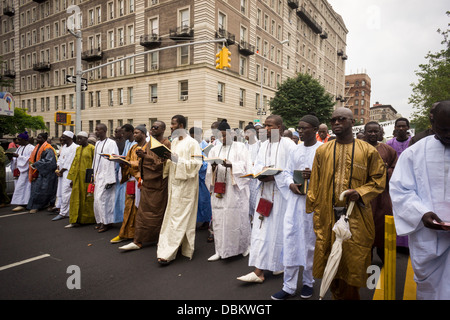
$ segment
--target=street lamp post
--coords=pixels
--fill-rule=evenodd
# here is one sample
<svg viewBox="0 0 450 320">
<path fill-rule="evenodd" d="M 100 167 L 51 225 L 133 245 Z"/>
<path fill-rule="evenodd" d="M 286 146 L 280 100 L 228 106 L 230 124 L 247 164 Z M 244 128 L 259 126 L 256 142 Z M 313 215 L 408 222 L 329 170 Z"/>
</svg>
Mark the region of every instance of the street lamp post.
<svg viewBox="0 0 450 320">
<path fill-rule="evenodd" d="M 70 27 L 68 30 L 76 39 L 76 109 L 75 130 L 75 134 L 81 131 L 81 96 L 82 98 L 81 89 L 81 83 L 82 69 L 81 58 L 82 38 L 81 25 L 79 20 L 80 18 L 80 8 L 75 5 L 70 5 L 65 12 L 70 13 L 74 12 L 73 16 L 73 31 Z"/>
</svg>

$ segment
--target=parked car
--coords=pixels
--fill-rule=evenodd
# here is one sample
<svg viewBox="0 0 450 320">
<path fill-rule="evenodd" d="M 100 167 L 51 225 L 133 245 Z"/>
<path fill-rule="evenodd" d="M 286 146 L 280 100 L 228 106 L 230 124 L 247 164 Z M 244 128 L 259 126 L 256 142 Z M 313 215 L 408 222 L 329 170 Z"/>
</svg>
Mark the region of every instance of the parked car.
<svg viewBox="0 0 450 320">
<path fill-rule="evenodd" d="M 15 181 L 11 168 L 11 163 L 8 163 L 5 168 L 6 172 L 6 176 L 7 194 L 11 196 L 12 196 L 14 192 L 15 185 Z"/>
</svg>

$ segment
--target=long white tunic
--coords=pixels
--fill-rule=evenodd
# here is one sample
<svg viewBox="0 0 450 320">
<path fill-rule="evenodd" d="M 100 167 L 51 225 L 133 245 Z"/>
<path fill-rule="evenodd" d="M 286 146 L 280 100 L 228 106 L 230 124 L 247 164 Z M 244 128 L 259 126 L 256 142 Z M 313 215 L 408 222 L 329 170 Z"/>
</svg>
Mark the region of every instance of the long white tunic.
<svg viewBox="0 0 450 320">
<path fill-rule="evenodd" d="M 251 227 L 248 213 L 249 191 L 248 185 L 250 180 L 239 177 L 251 172 L 252 166 L 248 150 L 244 144 L 239 142 L 234 142 L 230 145 L 218 145 L 212 148 L 208 157 L 225 159 L 232 163 L 232 168 L 226 168 L 220 164 L 216 167 L 217 175 L 212 172 L 211 164 L 208 165 L 205 181 L 208 188 L 212 194 L 211 198 L 212 216 L 215 248 L 216 252 L 222 259 L 244 253 L 248 249 L 250 242 Z M 214 192 L 214 180 L 218 182 L 226 182 L 226 191 L 220 199 Z"/>
<path fill-rule="evenodd" d="M 253 217 L 256 207 L 257 190 L 258 182 L 255 178 L 255 180 L 251 179 L 249 183 L 249 189 L 250 193 L 249 202 L 249 213 L 250 219 L 253 219 Z M 253 173 L 253 167 L 255 162 L 261 145 L 261 141 L 257 140 L 256 142 L 252 144 L 246 143 L 246 146 L 249 152 L 252 166 L 252 170 L 248 171 Z"/>
<path fill-rule="evenodd" d="M 417 286 L 417 299 L 434 300 L 450 299 L 450 231 L 434 230 L 425 227 L 421 221 L 423 214 L 431 211 L 435 213 L 444 221 L 450 221 L 450 148 L 446 147 L 432 135 L 421 140 L 405 150 L 399 158 L 389 185 L 393 208 L 395 224 L 398 235 L 408 235 L 411 260 Z"/>
<path fill-rule="evenodd" d="M 284 230 L 283 234 L 284 238 L 283 247 L 283 264 L 286 266 L 303 266 L 308 270 L 312 269 L 314 250 L 316 239 L 313 226 L 313 214 L 306 214 L 306 195 L 300 195 L 294 194 L 289 188 L 289 184 L 294 183 L 293 174 L 294 170 L 304 170 L 307 168 L 312 169 L 315 153 L 318 147 L 322 145 L 320 141 L 312 146 L 306 147 L 302 144 L 296 145 L 290 156 L 285 171 L 282 172 L 283 182 L 280 188 L 282 194 L 287 202 L 287 206 L 284 219 Z"/>
<path fill-rule="evenodd" d="M 272 202 L 273 198 L 273 205 L 271 213 L 269 217 L 265 217 L 263 221 L 259 220 L 260 213 L 255 212 L 253 222 L 249 260 L 249 265 L 263 270 L 278 271 L 282 271 L 284 268 L 281 257 L 283 246 L 283 224 L 287 203 L 283 197 L 279 189 L 283 181 L 282 174 L 277 174 L 274 181 L 262 183 L 258 182 L 258 191 L 256 204 L 256 208 L 261 197 Z M 254 173 L 258 173 L 265 167 L 271 166 L 275 168 L 285 169 L 288 163 L 289 155 L 295 147 L 295 143 L 289 138 L 282 137 L 280 142 L 271 143 L 267 140 L 262 143 L 253 169 Z"/>
<path fill-rule="evenodd" d="M 72 189 L 70 185 L 71 180 L 67 179 L 68 174 L 74 158 L 75 156 L 78 145 L 73 142 L 70 146 L 64 145 L 61 149 L 57 162 L 57 165 L 60 171 L 65 169 L 62 176 L 58 177 L 57 198 L 58 208 L 60 208 L 60 215 L 65 216 L 69 216 L 69 208 L 70 200 Z"/>
<path fill-rule="evenodd" d="M 110 161 L 99 155 L 103 153 L 112 154 L 118 154 L 118 148 L 116 142 L 113 140 L 108 138 L 104 140 L 96 142 L 94 158 L 93 162 L 95 187 L 94 192 L 94 212 L 97 223 L 108 224 L 114 223 L 115 186 L 116 181 L 115 170 L 115 162 Z M 111 188 L 105 190 L 106 184 L 114 184 Z"/>
<path fill-rule="evenodd" d="M 171 150 L 178 155 L 178 162 L 166 161 L 169 167 L 168 194 L 168 200 L 163 222 L 161 228 L 158 244 L 157 253 L 157 257 L 163 259 L 170 261 L 175 259 L 179 247 L 182 247 L 182 254 L 188 258 L 192 258 L 194 250 L 195 238 L 195 229 L 197 216 L 199 185 L 199 170 L 202 165 L 201 150 L 198 142 L 188 135 L 181 140 L 176 137 L 171 144 Z"/>
<path fill-rule="evenodd" d="M 15 182 L 15 187 L 13 196 L 10 204 L 17 205 L 26 206 L 29 200 L 31 191 L 31 184 L 28 177 L 29 163 L 29 158 L 35 147 L 31 144 L 27 144 L 29 145 L 19 147 L 16 152 L 20 156 L 14 157 L 11 161 L 11 171 L 18 167 L 20 174 L 18 178 Z"/>
</svg>

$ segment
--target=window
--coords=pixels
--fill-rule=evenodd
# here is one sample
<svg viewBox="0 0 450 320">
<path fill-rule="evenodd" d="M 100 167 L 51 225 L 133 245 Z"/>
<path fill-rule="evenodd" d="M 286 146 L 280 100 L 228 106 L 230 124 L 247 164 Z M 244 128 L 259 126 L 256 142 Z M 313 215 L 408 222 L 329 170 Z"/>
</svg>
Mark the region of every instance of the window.
<svg viewBox="0 0 450 320">
<path fill-rule="evenodd" d="M 133 87 L 128 87 L 128 104 L 133 104 Z"/>
<path fill-rule="evenodd" d="M 150 54 L 149 53 L 149 57 L 150 61 L 149 60 L 150 68 L 148 69 L 153 70 L 158 70 L 158 64 L 159 52 L 154 52 Z"/>
<path fill-rule="evenodd" d="M 89 106 L 91 109 L 94 105 L 94 94 L 93 92 L 89 92 L 88 97 L 89 97 L 88 101 L 89 99 L 88 103 L 89 101 Z"/>
<path fill-rule="evenodd" d="M 246 58 L 242 56 L 240 56 L 239 61 L 239 73 L 241 76 L 245 76 L 246 74 Z"/>
<path fill-rule="evenodd" d="M 219 12 L 218 19 L 218 24 L 219 30 L 226 30 L 227 26 L 226 25 L 226 15 L 221 12 Z"/>
<path fill-rule="evenodd" d="M 118 28 L 118 36 L 119 46 L 123 46 L 124 44 L 125 39 L 124 38 L 124 29 L 122 28 Z"/>
<path fill-rule="evenodd" d="M 100 107 L 101 105 L 101 91 L 96 91 L 96 95 L 97 107 Z"/>
<path fill-rule="evenodd" d="M 240 9 L 242 14 L 246 15 L 247 9 L 247 0 L 240 0 L 240 4 L 241 8 Z"/>
<path fill-rule="evenodd" d="M 189 9 L 184 9 L 179 11 L 180 25 L 180 26 L 182 29 L 189 28 L 190 22 L 190 18 Z"/>
<path fill-rule="evenodd" d="M 188 100 L 188 81 L 186 80 L 179 82 L 180 96 L 180 100 L 184 101 Z"/>
<path fill-rule="evenodd" d="M 239 96 L 239 104 L 242 108 L 244 106 L 245 102 L 245 91 L 244 89 L 240 89 Z"/>
<path fill-rule="evenodd" d="M 114 47 L 114 31 L 109 31 L 108 34 L 108 43 L 109 49 L 115 48 Z"/>
<path fill-rule="evenodd" d="M 108 100 L 109 106 L 113 106 L 113 100 L 114 96 L 113 91 L 114 90 L 110 89 L 108 91 Z"/>
<path fill-rule="evenodd" d="M 220 82 L 218 82 L 218 101 L 220 102 L 224 102 L 224 98 L 225 84 Z"/>
<path fill-rule="evenodd" d="M 181 65 L 185 65 L 189 64 L 189 46 L 184 46 L 179 48 L 179 64 Z"/>
<path fill-rule="evenodd" d="M 127 27 L 128 42 L 126 43 L 130 44 L 134 43 L 134 25 L 131 25 Z"/>
<path fill-rule="evenodd" d="M 107 5 L 108 15 L 109 19 L 114 19 L 114 4 L 113 2 L 109 2 Z"/>
<path fill-rule="evenodd" d="M 156 84 L 152 84 L 149 86 L 150 96 L 150 102 L 155 103 L 157 102 L 158 96 L 157 89 L 158 89 Z"/>
<path fill-rule="evenodd" d="M 128 58 L 128 74 L 134 74 L 134 58 L 130 58 L 129 60 Z"/>
<path fill-rule="evenodd" d="M 159 22 L 158 18 L 153 18 L 149 20 L 149 29 L 150 34 L 154 35 L 158 35 L 159 33 Z"/>
<path fill-rule="evenodd" d="M 124 92 L 123 88 L 119 88 L 118 91 L 118 99 L 119 105 L 123 105 L 124 101 Z"/>
</svg>

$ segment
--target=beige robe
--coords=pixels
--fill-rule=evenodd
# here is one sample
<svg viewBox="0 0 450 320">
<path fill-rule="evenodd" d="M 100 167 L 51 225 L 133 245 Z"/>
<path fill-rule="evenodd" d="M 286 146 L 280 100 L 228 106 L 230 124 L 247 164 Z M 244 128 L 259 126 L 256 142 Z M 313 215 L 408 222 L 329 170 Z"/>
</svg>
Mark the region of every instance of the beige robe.
<svg viewBox="0 0 450 320">
<path fill-rule="evenodd" d="M 202 160 L 201 156 L 202 152 L 197 141 L 187 135 L 182 139 L 176 138 L 172 141 L 171 150 L 178 155 L 178 162 L 167 161 L 169 173 L 168 190 L 168 202 L 158 242 L 157 257 L 169 261 L 174 260 L 176 256 L 178 249 L 181 245 L 181 253 L 188 258 L 192 258 L 194 250 L 196 220 L 197 215 L 199 184 L 199 170 L 202 164 Z"/>
</svg>

